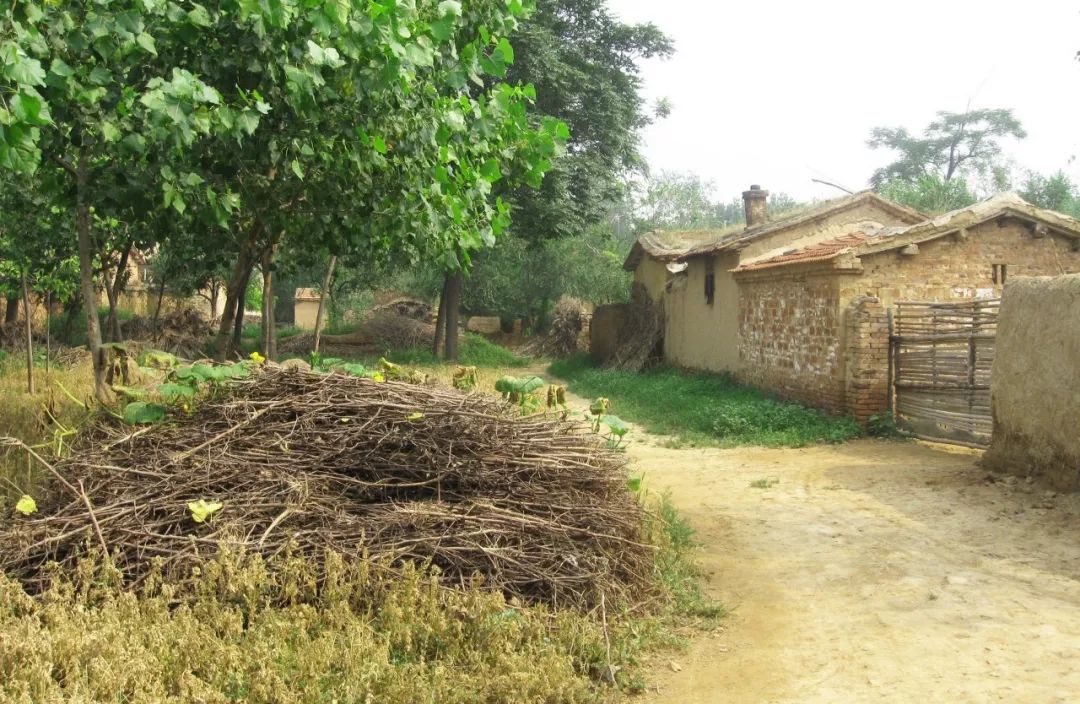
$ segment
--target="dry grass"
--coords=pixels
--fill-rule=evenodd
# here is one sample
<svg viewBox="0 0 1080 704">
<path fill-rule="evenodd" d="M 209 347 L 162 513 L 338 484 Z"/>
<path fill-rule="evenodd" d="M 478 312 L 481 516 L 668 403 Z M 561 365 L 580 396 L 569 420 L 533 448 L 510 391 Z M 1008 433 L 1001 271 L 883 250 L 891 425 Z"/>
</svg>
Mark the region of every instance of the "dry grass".
<svg viewBox="0 0 1080 704">
<path fill-rule="evenodd" d="M 93 397 L 93 380 L 90 361 L 88 357 L 72 366 L 53 365 L 47 375 L 43 366 L 35 367 L 36 394 L 26 394 L 26 365 L 14 357 L 0 360 L 0 435 L 14 436 L 32 445 L 56 441 L 63 428 L 72 429 L 79 425 L 87 416 L 85 409 L 71 398 L 88 399 Z M 7 499 L 22 493 L 32 493 L 39 486 L 40 472 L 28 462 L 25 452 L 0 447 L 0 511 Z"/>
</svg>

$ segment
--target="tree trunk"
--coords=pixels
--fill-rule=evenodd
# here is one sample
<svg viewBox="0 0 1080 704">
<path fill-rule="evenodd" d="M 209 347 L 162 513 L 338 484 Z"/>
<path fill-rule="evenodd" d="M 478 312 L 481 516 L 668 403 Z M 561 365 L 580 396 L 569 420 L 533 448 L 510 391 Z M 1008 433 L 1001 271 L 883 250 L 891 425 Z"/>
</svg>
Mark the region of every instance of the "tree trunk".
<svg viewBox="0 0 1080 704">
<path fill-rule="evenodd" d="M 106 279 L 106 288 L 109 305 L 109 311 L 105 327 L 110 342 L 122 342 L 122 336 L 117 310 L 119 297 L 126 286 L 127 278 L 127 267 L 132 247 L 130 241 L 125 247 L 121 255 L 111 283 Z"/>
<path fill-rule="evenodd" d="M 4 326 L 5 328 L 10 326 L 17 322 L 20 303 L 20 299 L 18 295 L 12 294 L 7 298 L 4 319 Z"/>
<path fill-rule="evenodd" d="M 24 303 L 25 321 L 26 349 L 27 377 L 27 393 L 31 395 L 35 394 L 35 385 L 33 365 L 32 315 L 26 272 L 24 268 L 22 275 L 22 299 Z"/>
<path fill-rule="evenodd" d="M 262 354 L 269 360 L 274 359 L 276 351 L 276 330 L 274 320 L 273 268 L 274 244 L 272 243 L 263 251 L 261 268 L 263 275 L 262 325 Z"/>
<path fill-rule="evenodd" d="M 318 354 L 320 345 L 322 321 L 327 298 L 330 290 L 333 274 L 336 264 L 337 256 L 333 255 L 330 260 L 320 293 L 320 297 L 315 324 L 314 340 L 313 345 L 313 353 Z"/>
<path fill-rule="evenodd" d="M 448 287 L 449 275 L 444 277 L 444 283 L 440 294 L 432 352 L 434 357 L 439 358 L 443 341 L 443 336 L 446 324 L 446 300 Z"/>
<path fill-rule="evenodd" d="M 446 319 L 446 326 L 445 359 L 455 363 L 458 359 L 459 315 L 461 289 L 463 274 L 459 271 L 449 276 L 447 280 L 447 291 L 445 311 Z"/>
<path fill-rule="evenodd" d="M 254 244 L 262 227 L 255 225 L 251 237 L 242 243 L 232 272 L 226 287 L 226 301 L 224 310 L 220 320 L 214 344 L 214 358 L 221 363 L 228 357 L 236 343 L 231 339 L 234 325 L 239 319 L 239 325 L 242 326 L 243 312 L 243 301 L 246 285 L 255 262 Z"/>
<path fill-rule="evenodd" d="M 84 152 L 80 154 L 75 168 L 77 232 L 80 275 L 80 288 L 87 321 L 87 342 L 92 358 L 95 386 L 95 396 L 100 403 L 107 403 L 111 398 L 105 381 L 106 373 L 99 322 L 97 314 L 97 300 L 93 277 L 93 250 L 90 225 L 90 208 L 87 198 L 89 175 L 89 164 Z"/>
<path fill-rule="evenodd" d="M 51 322 L 52 294 L 51 290 L 46 292 L 46 303 L 45 307 L 46 313 L 46 324 L 45 328 L 46 340 L 45 370 L 46 374 L 46 382 L 47 384 L 50 372 L 51 348 Z"/>
<path fill-rule="evenodd" d="M 65 317 L 60 333 L 60 339 L 66 343 L 71 343 L 72 335 L 75 318 L 81 309 L 81 298 L 77 296 L 65 303 Z"/>
<path fill-rule="evenodd" d="M 209 303 L 211 310 L 210 320 L 216 319 L 218 314 L 218 304 L 220 293 L 220 285 L 216 279 L 209 281 L 210 294 L 209 299 Z"/>
<path fill-rule="evenodd" d="M 157 300 L 152 320 L 153 339 L 156 341 L 158 336 L 158 323 L 162 306 L 165 289 L 165 278 L 163 274 L 158 284 Z"/>
<path fill-rule="evenodd" d="M 234 308 L 234 319 L 232 337 L 232 344 L 235 349 L 239 349 L 242 341 L 243 328 L 245 323 L 246 311 L 246 307 L 251 274 L 253 273 L 254 265 L 247 272 L 244 277 L 240 294 L 235 303 Z"/>
</svg>

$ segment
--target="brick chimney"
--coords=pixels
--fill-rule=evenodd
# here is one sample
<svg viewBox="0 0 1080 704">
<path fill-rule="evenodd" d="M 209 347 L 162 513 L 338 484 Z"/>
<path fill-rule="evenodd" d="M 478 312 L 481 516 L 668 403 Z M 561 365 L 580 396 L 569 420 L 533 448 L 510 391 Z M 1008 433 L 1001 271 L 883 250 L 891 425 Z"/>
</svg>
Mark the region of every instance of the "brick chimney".
<svg viewBox="0 0 1080 704">
<path fill-rule="evenodd" d="M 746 227 L 750 228 L 763 223 L 766 221 L 767 204 L 767 199 L 769 192 L 761 189 L 760 185 L 750 185 L 749 190 L 743 192 L 744 207 L 745 211 Z"/>
</svg>

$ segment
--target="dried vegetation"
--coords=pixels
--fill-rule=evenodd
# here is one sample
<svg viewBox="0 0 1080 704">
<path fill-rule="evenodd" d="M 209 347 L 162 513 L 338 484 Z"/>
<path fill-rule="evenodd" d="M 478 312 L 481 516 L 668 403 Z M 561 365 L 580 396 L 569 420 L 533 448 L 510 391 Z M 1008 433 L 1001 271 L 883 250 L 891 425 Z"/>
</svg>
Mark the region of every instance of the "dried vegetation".
<svg viewBox="0 0 1080 704">
<path fill-rule="evenodd" d="M 166 581 L 183 580 L 223 547 L 243 554 L 303 556 L 321 580 L 328 550 L 389 570 L 408 564 L 434 566 L 445 585 L 465 585 L 481 574 L 486 585 L 522 602 L 586 608 L 646 596 L 652 583 L 652 550 L 642 533 L 643 511 L 627 487 L 621 456 L 604 451 L 581 426 L 547 417 L 516 418 L 499 400 L 449 389 L 272 368 L 231 384 L 188 416 L 178 411 L 164 424 L 136 428 L 101 419 L 81 435 L 69 457 L 56 462 L 53 494 L 39 498 L 40 514 L 0 524 L 0 567 L 34 594 L 46 590 L 51 578 L 46 566 L 55 561 L 67 575 L 75 573 L 88 546 L 108 549 L 127 584 L 143 585 L 155 559 Z M 195 522 L 188 504 L 202 500 L 223 506 L 204 523 Z"/>
</svg>

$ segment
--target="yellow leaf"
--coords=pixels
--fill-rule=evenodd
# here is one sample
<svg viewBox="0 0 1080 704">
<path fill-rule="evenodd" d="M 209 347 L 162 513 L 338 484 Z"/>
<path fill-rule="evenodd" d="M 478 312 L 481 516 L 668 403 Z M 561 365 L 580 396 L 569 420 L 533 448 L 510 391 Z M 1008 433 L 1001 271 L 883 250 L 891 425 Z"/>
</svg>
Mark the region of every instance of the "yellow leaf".
<svg viewBox="0 0 1080 704">
<path fill-rule="evenodd" d="M 266 361 L 264 356 L 263 356 L 257 351 L 253 351 L 249 356 L 250 359 L 257 364 L 262 364 Z"/>
<path fill-rule="evenodd" d="M 29 515 L 35 513 L 37 510 L 36 502 L 30 495 L 23 495 L 18 501 L 15 506 L 15 509 L 20 513 L 24 515 Z"/>
<path fill-rule="evenodd" d="M 385 378 L 384 374 L 380 372 L 375 372 L 372 376 L 373 381 L 378 382 L 385 382 Z"/>
<path fill-rule="evenodd" d="M 424 413 L 420 412 L 413 412 L 406 417 L 407 420 L 412 421 L 418 420 L 424 417 Z"/>
<path fill-rule="evenodd" d="M 197 501 L 188 503 L 187 507 L 191 513 L 192 519 L 198 523 L 203 523 L 211 516 L 223 508 L 223 504 L 216 502 L 209 502 L 202 499 Z"/>
</svg>

